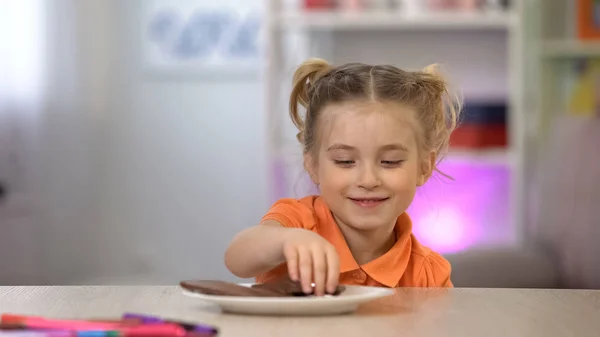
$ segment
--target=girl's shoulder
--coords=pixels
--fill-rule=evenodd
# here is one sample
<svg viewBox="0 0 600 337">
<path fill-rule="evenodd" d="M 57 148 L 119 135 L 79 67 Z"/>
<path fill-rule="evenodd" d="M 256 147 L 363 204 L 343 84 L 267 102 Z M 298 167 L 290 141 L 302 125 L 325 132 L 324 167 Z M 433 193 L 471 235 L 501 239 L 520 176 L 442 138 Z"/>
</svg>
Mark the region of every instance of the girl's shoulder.
<svg viewBox="0 0 600 337">
<path fill-rule="evenodd" d="M 322 218 L 327 216 L 328 208 L 320 196 L 316 195 L 310 195 L 299 199 L 293 198 L 284 198 L 280 199 L 273 204 L 267 213 L 262 219 L 261 222 L 268 220 L 275 220 L 285 227 L 313 229 Z"/>
<path fill-rule="evenodd" d="M 450 279 L 451 275 L 451 266 L 448 260 L 438 253 L 418 242 L 415 237 L 411 233 L 411 253 L 409 267 L 410 271 L 405 273 L 407 277 L 404 277 L 405 286 L 428 287 L 452 287 L 452 283 Z"/>
<path fill-rule="evenodd" d="M 296 208 L 315 208 L 319 203 L 323 202 L 321 197 L 317 195 L 310 195 L 305 197 L 299 198 L 282 198 L 276 201 L 271 207 L 271 209 L 279 207 Z"/>
</svg>

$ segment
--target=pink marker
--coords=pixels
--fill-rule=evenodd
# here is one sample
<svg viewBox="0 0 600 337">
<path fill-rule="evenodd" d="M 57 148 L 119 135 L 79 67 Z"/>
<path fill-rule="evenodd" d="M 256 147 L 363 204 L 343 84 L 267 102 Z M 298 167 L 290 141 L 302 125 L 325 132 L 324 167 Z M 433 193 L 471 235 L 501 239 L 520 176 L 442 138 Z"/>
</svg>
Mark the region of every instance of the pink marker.
<svg viewBox="0 0 600 337">
<path fill-rule="evenodd" d="M 0 324 L 33 330 L 51 330 L 73 332 L 74 336 L 87 336 L 90 332 L 94 336 L 111 336 L 134 337 L 182 337 L 186 336 L 186 330 L 182 327 L 176 324 L 167 323 L 150 325 L 132 325 L 126 322 L 120 323 L 101 322 L 70 320 L 54 320 L 31 316 L 3 314 L 0 318 Z"/>
<path fill-rule="evenodd" d="M 73 334 L 69 332 L 53 331 L 28 331 L 17 330 L 13 331 L 0 331 L 0 337 L 73 337 Z"/>
<path fill-rule="evenodd" d="M 0 324 L 5 325 L 16 325 L 23 328 L 30 329 L 41 329 L 81 331 L 84 330 L 117 330 L 127 325 L 119 323 L 94 322 L 88 321 L 66 320 L 51 320 L 33 316 L 28 316 L 7 314 L 3 314 L 0 318 Z"/>
</svg>

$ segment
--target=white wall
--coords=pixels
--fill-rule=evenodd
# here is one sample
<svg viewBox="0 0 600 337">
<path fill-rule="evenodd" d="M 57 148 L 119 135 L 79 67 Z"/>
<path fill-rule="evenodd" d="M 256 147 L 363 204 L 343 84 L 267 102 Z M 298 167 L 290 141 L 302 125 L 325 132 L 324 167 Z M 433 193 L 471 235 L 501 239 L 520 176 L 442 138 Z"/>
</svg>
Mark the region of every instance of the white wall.
<svg viewBox="0 0 600 337">
<path fill-rule="evenodd" d="M 117 43 L 117 76 L 114 83 L 116 108 L 107 118 L 105 138 L 108 151 L 104 160 L 108 164 L 105 188 L 105 224 L 111 231 L 105 240 L 110 241 L 110 261 L 106 275 L 140 274 L 148 282 L 176 282 L 183 278 L 197 277 L 208 278 L 231 278 L 222 261 L 224 251 L 230 239 L 243 228 L 256 224 L 267 208 L 266 183 L 267 176 L 265 126 L 262 110 L 262 87 L 257 77 L 218 79 L 192 75 L 180 77 L 149 72 L 141 66 L 140 25 L 143 1 L 119 1 L 116 11 L 119 36 Z"/>
</svg>

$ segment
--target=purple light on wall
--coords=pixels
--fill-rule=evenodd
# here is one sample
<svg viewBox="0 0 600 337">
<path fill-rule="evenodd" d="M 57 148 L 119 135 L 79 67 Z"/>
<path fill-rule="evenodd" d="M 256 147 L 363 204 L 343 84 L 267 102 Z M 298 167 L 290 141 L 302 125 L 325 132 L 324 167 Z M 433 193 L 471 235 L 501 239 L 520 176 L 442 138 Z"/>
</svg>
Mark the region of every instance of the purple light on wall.
<svg viewBox="0 0 600 337">
<path fill-rule="evenodd" d="M 285 166 L 282 160 L 274 159 L 271 164 L 272 184 L 270 194 L 270 203 L 274 203 L 276 201 L 281 198 L 288 197 L 286 194 L 286 179 Z"/>
<path fill-rule="evenodd" d="M 450 252 L 463 250 L 469 247 L 476 241 L 479 234 L 476 228 L 468 228 L 464 225 L 469 221 L 463 215 L 458 207 L 445 207 L 434 211 L 426 212 L 422 215 L 413 220 L 418 224 L 414 229 L 414 234 L 419 238 L 422 243 L 439 252 Z"/>
<path fill-rule="evenodd" d="M 485 164 L 464 162 L 448 159 L 441 166 L 442 171 L 455 179 L 451 180 L 441 176 L 434 177 L 424 186 L 419 189 L 411 206 L 408 211 L 413 220 L 413 232 L 421 243 L 440 253 L 449 253 L 461 251 L 476 245 L 497 244 L 510 239 L 514 231 L 509 221 L 509 168 L 503 164 Z"/>
</svg>

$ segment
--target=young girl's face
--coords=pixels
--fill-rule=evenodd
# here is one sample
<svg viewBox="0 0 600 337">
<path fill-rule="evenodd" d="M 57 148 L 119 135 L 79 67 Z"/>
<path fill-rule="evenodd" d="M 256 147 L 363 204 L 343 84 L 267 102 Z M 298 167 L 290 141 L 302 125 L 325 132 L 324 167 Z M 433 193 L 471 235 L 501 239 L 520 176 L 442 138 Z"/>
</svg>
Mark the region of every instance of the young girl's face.
<svg viewBox="0 0 600 337">
<path fill-rule="evenodd" d="M 311 177 L 319 186 L 322 196 L 338 221 L 349 227 L 361 230 L 370 230 L 393 226 L 397 218 L 411 205 L 417 186 L 424 184 L 427 175 L 419 158 L 416 133 L 418 130 L 412 109 L 393 103 L 371 102 L 346 102 L 341 104 L 326 106 L 321 114 L 316 152 L 306 155 L 306 165 Z"/>
</svg>

